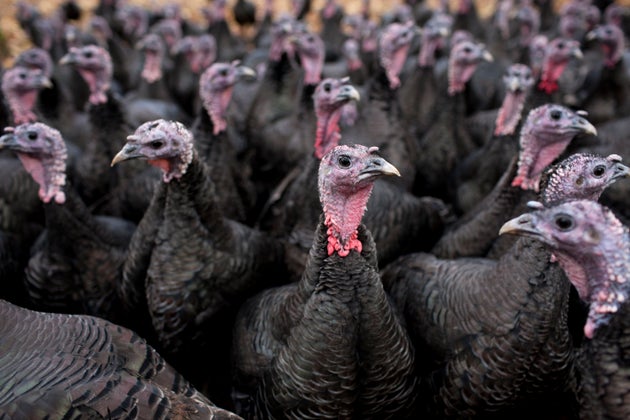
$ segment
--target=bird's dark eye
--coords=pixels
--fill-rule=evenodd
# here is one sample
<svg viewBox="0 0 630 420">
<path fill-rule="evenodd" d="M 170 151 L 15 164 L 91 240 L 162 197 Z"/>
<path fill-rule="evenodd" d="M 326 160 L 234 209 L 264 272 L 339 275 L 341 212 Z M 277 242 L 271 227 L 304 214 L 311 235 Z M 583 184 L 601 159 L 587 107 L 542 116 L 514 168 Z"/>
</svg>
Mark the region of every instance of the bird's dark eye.
<svg viewBox="0 0 630 420">
<path fill-rule="evenodd" d="M 26 73 L 19 73 L 18 77 L 21 79 L 26 79 Z"/>
<path fill-rule="evenodd" d="M 92 51 L 85 51 L 84 54 L 85 57 L 88 58 L 92 58 L 93 54 Z"/>
<path fill-rule="evenodd" d="M 38 140 L 37 139 L 38 137 L 38 133 L 35 131 L 29 131 L 27 135 L 27 138 L 32 141 Z"/>
<path fill-rule="evenodd" d="M 150 147 L 154 149 L 159 149 L 164 146 L 164 141 L 162 140 L 155 140 L 150 143 Z"/>
<path fill-rule="evenodd" d="M 604 175 L 606 171 L 606 167 L 603 165 L 597 165 L 593 170 L 593 175 L 598 178 L 603 176 Z"/>
<path fill-rule="evenodd" d="M 329 92 L 331 91 L 331 85 L 328 83 L 324 84 L 323 87 L 324 91 L 328 93 Z"/>
<path fill-rule="evenodd" d="M 560 214 L 555 217 L 555 225 L 562 231 L 567 231 L 572 229 L 574 225 L 574 223 L 573 219 L 569 216 L 565 214 Z"/>
<path fill-rule="evenodd" d="M 561 49 L 565 48 L 565 43 L 563 42 L 559 42 L 557 45 L 558 49 Z"/>
<path fill-rule="evenodd" d="M 561 118 L 562 114 L 563 113 L 559 110 L 555 109 L 550 112 L 550 115 L 551 119 L 555 120 L 559 120 Z"/>
<path fill-rule="evenodd" d="M 228 69 L 224 69 L 226 68 L 222 69 L 219 73 L 220 75 L 224 77 L 228 75 Z"/>
<path fill-rule="evenodd" d="M 472 48 L 468 46 L 466 47 L 465 48 L 464 46 L 463 51 L 468 54 L 472 52 Z"/>
<path fill-rule="evenodd" d="M 342 155 L 338 157 L 338 161 L 339 165 L 343 168 L 347 168 L 351 166 L 351 160 L 349 156 L 345 155 Z"/>
</svg>

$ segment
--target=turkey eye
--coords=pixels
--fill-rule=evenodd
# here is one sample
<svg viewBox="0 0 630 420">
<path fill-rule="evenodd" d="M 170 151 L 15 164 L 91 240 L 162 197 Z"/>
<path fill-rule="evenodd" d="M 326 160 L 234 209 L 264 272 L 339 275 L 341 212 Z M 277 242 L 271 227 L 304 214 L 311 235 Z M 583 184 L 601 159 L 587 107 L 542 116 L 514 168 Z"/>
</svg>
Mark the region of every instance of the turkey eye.
<svg viewBox="0 0 630 420">
<path fill-rule="evenodd" d="M 464 49 L 463 47 L 463 51 L 468 54 L 472 52 L 472 48 L 470 47 L 465 47 Z"/>
<path fill-rule="evenodd" d="M 562 114 L 560 110 L 552 110 L 550 113 L 550 117 L 554 120 L 558 120 L 560 119 Z"/>
<path fill-rule="evenodd" d="M 160 149 L 164 144 L 165 143 L 161 140 L 155 140 L 150 143 L 151 148 L 156 149 Z"/>
<path fill-rule="evenodd" d="M 556 226 L 562 231 L 567 231 L 573 228 L 574 223 L 572 218 L 570 216 L 563 214 L 556 216 L 555 221 Z"/>
<path fill-rule="evenodd" d="M 329 92 L 331 91 L 331 85 L 327 83 L 323 87 L 324 91 L 328 93 Z"/>
<path fill-rule="evenodd" d="M 224 77 L 228 75 L 228 71 L 227 69 L 223 69 L 220 71 L 220 75 Z"/>
<path fill-rule="evenodd" d="M 563 49 L 565 46 L 564 42 L 559 42 L 557 45 L 557 46 L 559 49 Z"/>
<path fill-rule="evenodd" d="M 24 73 L 19 73 L 18 77 L 21 79 L 26 79 L 26 74 Z"/>
<path fill-rule="evenodd" d="M 593 175 L 598 178 L 603 176 L 605 173 L 606 169 L 604 165 L 597 165 L 593 170 Z"/>
<path fill-rule="evenodd" d="M 28 139 L 32 141 L 33 141 L 37 140 L 38 136 L 37 132 L 33 131 L 29 131 L 27 135 Z"/>
<path fill-rule="evenodd" d="M 351 159 L 346 155 L 342 155 L 338 157 L 338 162 L 341 167 L 346 168 L 350 167 L 351 163 Z"/>
<path fill-rule="evenodd" d="M 84 54 L 85 57 L 88 58 L 92 58 L 93 55 L 91 51 L 86 51 Z"/>
</svg>

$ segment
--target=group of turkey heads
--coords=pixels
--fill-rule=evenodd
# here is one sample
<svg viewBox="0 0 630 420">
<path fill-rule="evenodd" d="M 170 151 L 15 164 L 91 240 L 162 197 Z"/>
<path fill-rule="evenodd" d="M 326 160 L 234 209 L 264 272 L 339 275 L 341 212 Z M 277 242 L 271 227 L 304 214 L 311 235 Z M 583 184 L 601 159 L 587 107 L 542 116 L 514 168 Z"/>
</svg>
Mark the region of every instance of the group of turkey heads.
<svg viewBox="0 0 630 420">
<path fill-rule="evenodd" d="M 480 17 L 472 0 L 443 1 L 436 5 L 410 0 L 375 16 L 368 0 L 355 15 L 346 12 L 342 1 L 327 0 L 318 8 L 308 0 L 292 0 L 290 11 L 280 12 L 274 2 L 211 0 L 195 19 L 186 18 L 179 3 L 148 7 L 121 0 L 101 0 L 92 11 L 68 0 L 47 16 L 30 3 L 17 3 L 15 17 L 32 44 L 1 68 L 0 141 L 0 419 L 533 419 L 630 419 L 630 183 L 630 168 L 621 163 L 630 153 L 630 53 L 624 45 L 630 33 L 630 9 L 610 1 L 498 0 L 490 16 Z"/>
</svg>

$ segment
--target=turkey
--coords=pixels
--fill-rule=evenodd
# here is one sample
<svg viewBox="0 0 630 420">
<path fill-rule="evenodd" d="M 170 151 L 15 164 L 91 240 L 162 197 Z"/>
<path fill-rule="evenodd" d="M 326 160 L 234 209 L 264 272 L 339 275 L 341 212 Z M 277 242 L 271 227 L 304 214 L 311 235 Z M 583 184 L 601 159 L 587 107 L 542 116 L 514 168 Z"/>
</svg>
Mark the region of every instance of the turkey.
<svg viewBox="0 0 630 420">
<path fill-rule="evenodd" d="M 301 24 L 288 18 L 275 20 L 272 30 L 272 43 L 268 50 L 268 57 L 264 74 L 253 97 L 249 98 L 250 102 L 245 123 L 245 131 L 249 146 L 248 157 L 254 170 L 253 177 L 257 184 L 258 194 L 261 202 L 265 202 L 270 190 L 290 171 L 309 148 L 315 123 L 312 113 L 312 94 L 321 77 L 325 51 L 323 43 L 318 35 L 307 31 Z M 297 117 L 302 117 L 308 121 L 302 123 Z"/>
<path fill-rule="evenodd" d="M 448 94 L 443 90 L 439 100 L 435 104 L 433 108 L 433 122 L 417 140 L 419 152 L 415 160 L 416 174 L 416 179 L 414 192 L 418 195 L 429 195 L 450 200 L 454 194 L 453 187 L 449 182 L 453 170 L 461 160 L 475 149 L 475 145 L 464 123 L 464 119 L 467 114 L 465 96 L 466 84 L 474 72 L 478 64 L 483 60 L 492 60 L 491 56 L 482 45 L 468 40 L 463 40 L 452 46 L 449 57 L 448 70 Z"/>
<path fill-rule="evenodd" d="M 251 1 L 247 0 L 236 0 L 232 8 L 232 11 L 235 22 L 239 25 L 241 32 L 241 36 L 244 37 L 247 29 L 253 27 L 256 23 L 256 4 Z"/>
<path fill-rule="evenodd" d="M 596 135 L 598 130 L 584 117 L 584 113 L 580 111 L 574 112 L 565 107 L 552 104 L 547 104 L 531 110 L 521 130 L 521 135 L 519 139 L 519 148 L 523 151 L 519 156 L 517 175 L 512 182 L 512 186 L 519 186 L 523 189 L 530 189 L 538 192 L 538 185 L 543 169 L 553 162 L 566 148 L 576 134 L 583 133 Z M 561 122 L 569 122 L 563 126 Z M 542 125 L 543 120 L 547 125 Z"/>
<path fill-rule="evenodd" d="M 392 162 L 402 173 L 404 177 L 382 181 L 395 183 L 400 189 L 410 191 L 415 178 L 415 161 L 417 154 L 416 145 L 413 138 L 406 129 L 397 96 L 401 85 L 400 75 L 408 54 L 409 49 L 418 30 L 412 21 L 405 23 L 392 23 L 383 28 L 378 39 L 378 59 L 379 67 L 372 75 L 366 86 L 365 96 L 365 102 L 354 125 L 344 130 L 341 144 L 348 144 L 359 143 L 378 147 L 385 158 Z"/>
<path fill-rule="evenodd" d="M 236 59 L 242 59 L 246 51 L 245 43 L 241 37 L 235 35 L 232 31 L 226 20 L 226 16 L 227 0 L 217 0 L 204 7 L 201 11 L 208 23 L 205 32 L 209 33 L 215 38 L 217 45 L 217 60 L 222 62 L 229 61 Z"/>
<path fill-rule="evenodd" d="M 263 230 L 276 237 L 282 238 L 290 245 L 287 249 L 287 264 L 291 273 L 297 276 L 294 280 L 298 280 L 303 271 L 307 256 L 312 245 L 313 233 L 321 212 L 317 191 L 317 174 L 321 158 L 330 150 L 337 146 L 341 137 L 339 125 L 343 105 L 360 99 L 360 93 L 345 79 L 333 79 L 327 78 L 318 84 L 313 96 L 314 108 L 313 113 L 316 117 L 316 127 L 312 136 L 315 140 L 313 150 L 303 156 L 302 160 L 278 185 L 272 192 L 260 215 L 257 225 Z"/>
<path fill-rule="evenodd" d="M 132 129 L 129 121 L 130 117 L 124 101 L 112 88 L 112 63 L 108 51 L 96 45 L 87 45 L 79 48 L 73 48 L 60 60 L 61 64 L 74 66 L 90 88 L 90 95 L 87 109 L 90 125 L 87 129 L 84 150 L 77 163 L 75 187 L 86 204 L 100 213 L 122 217 L 135 222 L 139 221 L 147 207 L 159 176 L 156 170 L 146 171 L 144 165 L 130 165 L 112 170 L 110 163 L 112 158 L 122 146 L 127 135 Z M 144 176 L 138 176 L 142 171 Z"/>
<path fill-rule="evenodd" d="M 618 118 L 630 116 L 630 103 L 629 97 L 630 75 L 626 61 L 622 58 L 625 50 L 625 36 L 621 29 L 614 24 L 598 26 L 587 34 L 587 38 L 596 42 L 601 45 L 602 53 L 596 56 L 596 60 L 592 64 L 594 68 L 590 68 L 581 88 L 576 94 L 576 105 L 588 112 L 594 122 L 599 123 Z"/>
<path fill-rule="evenodd" d="M 544 169 L 556 159 L 578 134 L 596 134 L 597 130 L 587 119 L 565 107 L 555 104 L 547 104 L 530 111 L 520 131 L 518 160 L 512 155 L 512 162 L 508 164 L 501 178 L 488 195 L 478 198 L 479 202 L 460 218 L 439 240 L 431 252 L 442 258 L 452 258 L 466 256 L 488 256 L 495 257 L 510 248 L 513 238 L 497 238 L 496 235 L 502 223 L 529 200 L 534 199 L 533 193 L 538 191 L 540 178 Z"/>
<path fill-rule="evenodd" d="M 326 0 L 324 4 L 319 12 L 320 20 L 322 24 L 320 35 L 325 45 L 326 50 L 325 59 L 326 62 L 333 62 L 341 59 L 341 51 L 347 36 L 344 34 L 342 24 L 345 14 L 343 7 L 335 0 Z"/>
<path fill-rule="evenodd" d="M 628 282 L 630 270 L 630 248 L 628 227 L 622 224 L 609 209 L 591 200 L 579 200 L 561 204 L 550 208 L 537 209 L 509 221 L 502 228 L 503 232 L 532 238 L 547 244 L 580 294 L 581 298 L 591 306 L 583 332 L 587 338 L 576 352 L 576 363 L 577 391 L 580 404 L 580 418 L 597 418 L 624 419 L 630 415 L 630 405 L 628 401 L 628 381 L 630 376 L 628 334 L 630 330 L 628 311 Z"/>
<path fill-rule="evenodd" d="M 168 78 L 169 88 L 171 94 L 178 104 L 189 115 L 196 117 L 200 102 L 198 96 L 199 90 L 199 79 L 202 72 L 215 62 L 217 53 L 217 48 L 215 39 L 209 33 L 197 36 L 189 35 L 182 38 L 176 43 L 171 52 L 174 62 L 174 66 Z"/>
<path fill-rule="evenodd" d="M 157 33 L 151 32 L 143 37 L 136 45 L 136 49 L 140 50 L 144 58 L 143 65 L 140 70 L 140 76 L 137 84 L 125 94 L 124 100 L 127 108 L 127 119 L 133 128 L 145 122 L 159 118 L 174 119 L 188 124 L 191 119 L 190 115 L 177 103 L 169 85 L 177 82 L 166 80 L 165 75 L 173 79 L 181 75 L 167 52 L 171 50 L 164 39 L 170 37 L 165 35 L 161 36 Z M 172 34 L 170 38 L 176 38 L 172 42 L 176 45 L 178 38 Z M 170 24 L 176 24 L 172 20 Z"/>
<path fill-rule="evenodd" d="M 566 77 L 565 70 L 572 60 L 581 60 L 583 57 L 579 42 L 561 37 L 557 37 L 544 44 L 544 54 L 536 87 L 528 99 L 525 108 L 528 110 L 533 108 L 550 102 L 563 103 L 563 96 L 564 92 L 560 89 L 561 77 Z M 533 71 L 537 68 L 531 63 Z M 537 74 L 537 70 L 533 73 Z"/>
<path fill-rule="evenodd" d="M 35 112 L 35 107 L 37 100 L 38 94 L 43 88 L 51 86 L 51 82 L 48 76 L 40 69 L 30 69 L 24 66 L 16 66 L 4 71 L 2 75 L 2 93 L 4 100 L 2 106 L 9 109 L 3 113 L 10 118 L 2 122 L 4 127 L 12 125 L 17 125 L 28 122 L 33 122 L 39 119 Z"/>
<path fill-rule="evenodd" d="M 87 118 L 86 114 L 82 110 L 89 93 L 86 87 L 84 90 L 72 83 L 78 75 L 75 69 L 69 69 L 63 66 L 55 66 L 49 53 L 45 50 L 38 48 L 32 48 L 23 51 L 17 56 L 14 63 L 14 67 L 24 67 L 41 70 L 44 76 L 49 79 L 50 83 L 44 82 L 47 86 L 39 90 L 37 94 L 37 100 L 33 109 L 39 120 L 60 130 L 66 140 L 76 144 L 78 139 L 82 138 Z M 23 106 L 27 105 L 22 100 Z M 21 123 L 16 120 L 15 124 Z M 17 100 L 14 98 L 9 101 Z"/>
<path fill-rule="evenodd" d="M 155 120 L 138 127 L 112 161 L 112 165 L 132 159 L 142 159 L 162 170 L 162 180 L 155 192 L 150 205 L 132 238 L 123 271 L 122 293 L 126 301 L 139 308 L 147 305 L 154 329 L 164 353 L 178 359 L 172 363 L 193 382 L 207 374 L 208 364 L 217 370 L 228 368 L 223 361 L 229 349 L 231 324 L 234 312 L 246 298 L 267 287 L 280 284 L 285 277 L 283 266 L 284 246 L 261 232 L 232 220 L 220 208 L 215 197 L 217 186 L 211 176 L 210 168 L 200 159 L 194 147 L 193 134 L 179 122 Z M 209 385 L 216 387 L 211 392 L 221 393 L 227 385 L 224 381 L 217 380 Z M 204 355 L 206 361 L 202 365 L 191 354 Z"/>
<path fill-rule="evenodd" d="M 217 204 L 229 218 L 248 224 L 253 217 L 249 213 L 254 207 L 256 199 L 255 185 L 250 178 L 251 170 L 245 163 L 238 160 L 234 137 L 233 128 L 228 126 L 228 108 L 231 102 L 234 85 L 241 80 L 255 77 L 255 72 L 248 67 L 239 65 L 238 61 L 230 63 L 214 63 L 202 73 L 198 93 L 202 103 L 203 109 L 199 111 L 191 129 L 195 139 L 195 147 L 200 158 L 209 166 L 212 179 L 216 186 L 216 196 Z"/>
<path fill-rule="evenodd" d="M 417 353 L 425 355 L 422 363 L 418 362 L 418 372 L 420 376 L 420 409 L 433 417 L 496 415 L 502 417 L 519 414 L 524 410 L 528 416 L 536 415 L 536 408 L 548 398 L 562 400 L 561 411 L 553 414 L 557 416 L 570 415 L 571 397 L 570 388 L 573 345 L 568 326 L 570 286 L 560 267 L 554 263 L 545 245 L 534 239 L 521 238 L 497 260 L 478 258 L 439 259 L 431 254 L 411 254 L 400 258 L 385 268 L 381 274 L 385 287 L 399 311 L 403 314 Z M 552 202 L 593 196 L 593 188 L 583 188 L 584 183 L 574 183 L 572 177 L 566 177 L 566 166 L 559 166 L 549 175 L 548 186 L 554 189 Z M 594 180 L 600 192 L 620 177 L 614 166 Z M 574 159 L 569 163 L 582 166 L 573 170 L 588 174 L 592 169 L 588 159 Z"/>
<path fill-rule="evenodd" d="M 27 310 L 0 299 L 0 334 L 3 339 L 3 356 L 0 367 L 0 419 L 19 418 L 37 419 L 54 418 L 163 419 L 176 418 L 201 419 L 240 419 L 237 415 L 217 407 L 193 387 L 177 372 L 144 340 L 132 331 L 96 317 L 47 313 Z"/>
<path fill-rule="evenodd" d="M 447 39 L 451 32 L 452 16 L 448 14 L 436 12 L 426 23 L 422 30 L 420 46 L 417 58 L 408 74 L 403 79 L 398 97 L 405 122 L 416 136 L 423 134 L 433 121 L 434 113 L 433 109 L 440 95 L 440 88 L 437 83 L 438 79 L 436 65 L 438 54 L 446 47 Z"/>
<path fill-rule="evenodd" d="M 315 111 L 317 115 L 317 130 L 315 136 L 314 152 L 310 152 L 296 168 L 285 179 L 272 194 L 272 200 L 268 204 L 268 212 L 261 221 L 261 228 L 284 239 L 292 246 L 287 249 L 287 263 L 290 267 L 289 271 L 299 277 L 303 271 L 313 239 L 313 233 L 319 220 L 319 198 L 316 193 L 317 173 L 321 158 L 329 150 L 337 145 L 341 138 L 338 123 L 342 114 L 344 104 L 351 100 L 360 98 L 358 91 L 348 84 L 346 79 L 326 79 L 318 85 L 314 95 Z M 437 241 L 452 216 L 446 204 L 440 200 L 430 197 L 417 197 L 409 193 L 401 191 L 397 186 L 382 180 L 377 180 L 368 204 L 364 222 L 373 233 L 373 238 L 379 251 L 378 255 L 379 265 L 383 266 L 398 256 L 410 251 L 427 250 Z"/>
<path fill-rule="evenodd" d="M 299 282 L 265 291 L 250 300 L 241 308 L 234 327 L 233 364 L 235 371 L 235 393 L 237 412 L 248 418 L 405 418 L 415 397 L 413 370 L 413 352 L 406 332 L 396 317 L 380 282 L 377 264 L 377 252 L 369 232 L 361 222 L 374 180 L 379 176 L 399 174 L 396 168 L 376 154 L 376 148 L 359 145 L 340 145 L 328 152 L 321 160 L 318 183 L 323 212 L 320 218 L 306 268 Z"/>
<path fill-rule="evenodd" d="M 39 186 L 38 195 L 43 203 L 47 229 L 32 249 L 25 275 L 25 282 L 30 298 L 30 305 L 40 309 L 96 315 L 121 323 L 128 320 L 125 313 L 121 311 L 117 288 L 120 282 L 122 265 L 126 256 L 126 247 L 136 226 L 132 223 L 111 218 L 94 218 L 71 186 L 66 185 L 66 146 L 60 132 L 42 123 L 26 123 L 15 127 L 6 128 L 7 133 L 0 138 L 0 148 L 7 148 L 16 152 L 25 169 Z"/>
<path fill-rule="evenodd" d="M 456 195 L 455 202 L 458 210 L 464 214 L 468 211 L 488 194 L 509 165 L 510 160 L 517 152 L 524 104 L 533 86 L 534 82 L 531 71 L 528 67 L 522 64 L 513 64 L 508 69 L 503 78 L 506 89 L 506 94 L 500 109 L 491 111 L 479 112 L 468 118 L 467 123 L 472 137 L 479 137 L 478 143 L 483 145 L 464 158 L 460 164 L 456 166 L 454 174 L 454 181 L 456 185 Z"/>
</svg>

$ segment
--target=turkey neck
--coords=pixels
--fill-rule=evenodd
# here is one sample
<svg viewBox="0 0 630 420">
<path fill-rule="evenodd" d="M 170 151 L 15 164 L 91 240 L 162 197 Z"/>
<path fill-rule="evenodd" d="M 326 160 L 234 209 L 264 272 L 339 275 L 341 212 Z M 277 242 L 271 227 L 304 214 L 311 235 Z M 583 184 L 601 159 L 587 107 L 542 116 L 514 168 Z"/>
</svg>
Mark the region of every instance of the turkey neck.
<svg viewBox="0 0 630 420">
<path fill-rule="evenodd" d="M 54 237 L 59 239 L 68 244 L 75 244 L 77 240 L 91 239 L 99 241 L 98 233 L 99 232 L 94 221 L 94 217 L 90 212 L 81 199 L 72 188 L 65 187 L 64 192 L 66 196 L 66 200 L 63 204 L 59 204 L 52 202 L 44 204 L 46 223 L 48 231 L 54 234 Z M 81 248 L 79 245 L 79 252 Z"/>
<path fill-rule="evenodd" d="M 523 190 L 511 186 L 511 182 L 516 173 L 517 159 L 513 158 L 507 169 L 490 193 L 475 207 L 464 215 L 453 228 L 443 235 L 434 247 L 431 252 L 440 258 L 453 258 L 469 256 L 482 256 L 486 254 L 496 240 L 496 234 L 500 229 L 503 223 L 508 220 L 523 195 Z M 508 139 L 499 139 L 503 141 Z"/>
<path fill-rule="evenodd" d="M 102 156 L 97 155 L 93 157 L 99 159 L 106 163 L 105 166 L 110 171 L 110 160 L 123 146 L 127 135 L 131 131 L 127 126 L 125 118 L 125 111 L 118 97 L 108 90 L 106 94 L 107 98 L 106 102 L 99 104 L 89 104 L 89 119 L 91 126 L 91 138 L 88 143 L 93 145 L 99 150 L 92 150 L 93 153 L 102 153 Z"/>
<path fill-rule="evenodd" d="M 433 120 L 434 106 L 438 95 L 434 71 L 434 67 L 418 67 L 412 73 L 408 75 L 406 81 L 403 85 L 400 94 L 410 109 L 406 109 L 407 116 L 406 120 L 407 124 L 415 127 L 418 134 L 424 133 Z"/>
<path fill-rule="evenodd" d="M 457 151 L 456 154 L 460 158 L 469 154 L 475 148 L 464 126 L 463 122 L 467 112 L 465 90 L 450 96 L 444 96 L 441 102 L 436 104 L 436 108 L 437 115 L 434 119 L 434 125 L 445 127 L 452 132 L 452 139 L 455 143 L 451 146 Z"/>
<path fill-rule="evenodd" d="M 199 216 L 205 226 L 211 230 L 215 229 L 219 229 L 224 226 L 223 216 L 217 205 L 214 197 L 216 188 L 214 182 L 211 178 L 210 172 L 208 166 L 200 160 L 197 152 L 193 150 L 193 157 L 184 174 L 178 179 L 174 179 L 165 185 L 168 192 L 166 203 L 167 208 L 173 205 L 174 210 L 187 203 L 193 206 L 195 211 Z M 169 217 L 166 213 L 164 217 Z"/>
<path fill-rule="evenodd" d="M 398 107 L 396 106 L 397 102 L 397 90 L 391 88 L 390 83 L 385 70 L 381 66 L 372 80 L 368 88 L 368 106 L 378 107 L 379 109 L 395 118 L 399 116 Z"/>
<path fill-rule="evenodd" d="M 266 72 L 265 80 L 269 82 L 262 82 L 270 86 L 275 94 L 279 95 L 283 93 L 283 91 L 288 90 L 288 92 L 284 93 L 290 95 L 295 88 L 295 84 L 299 82 L 302 77 L 302 75 L 295 69 L 286 53 L 282 53 L 280 60 L 275 62 L 271 60 L 271 64 Z"/>
<path fill-rule="evenodd" d="M 197 151 L 199 157 L 206 162 L 211 162 L 215 158 L 223 158 L 223 154 L 217 152 L 216 149 L 225 147 L 227 142 L 229 142 L 226 129 L 217 134 L 213 134 L 215 125 L 204 108 L 199 110 L 199 116 L 195 130 L 197 134 L 195 136 L 195 148 Z"/>
<path fill-rule="evenodd" d="M 85 309 L 92 314 L 103 316 L 103 311 L 108 312 L 113 308 L 109 306 L 115 299 L 114 295 L 123 261 L 123 254 L 120 244 L 115 245 L 114 240 L 106 225 L 99 223 L 90 212 L 81 199 L 72 188 L 65 187 L 66 201 L 62 205 L 52 202 L 44 205 L 47 231 L 47 244 L 48 250 L 54 253 L 58 251 L 72 260 L 73 267 L 77 272 L 77 278 L 81 281 L 82 298 Z M 99 274 L 88 274 L 94 272 L 96 264 L 102 264 L 108 267 Z"/>
<path fill-rule="evenodd" d="M 322 216 L 304 274 L 298 286 L 298 295 L 289 300 L 289 306 L 304 302 L 300 316 L 287 339 L 287 346 L 277 358 L 283 362 L 290 361 L 277 367 L 287 380 L 272 386 L 276 391 L 305 399 L 306 410 L 338 416 L 345 418 L 360 418 L 372 416 L 387 418 L 387 413 L 404 411 L 413 399 L 413 357 L 409 339 L 394 314 L 381 284 L 376 261 L 376 251 L 370 234 L 362 224 L 358 235 L 364 246 L 362 252 L 352 251 L 345 258 L 335 254 L 327 256 L 326 227 Z M 336 413 L 328 413 L 329 406 L 320 407 L 321 401 L 330 401 L 331 392 L 334 396 Z M 296 389 L 301 389 L 306 381 L 313 385 L 306 396 L 297 395 Z M 314 373 L 320 380 L 313 381 L 303 377 L 305 372 Z M 382 395 L 391 396 L 383 402 Z"/>
<path fill-rule="evenodd" d="M 86 201 L 90 205 L 102 199 L 104 195 L 109 193 L 118 183 L 121 173 L 126 174 L 132 173 L 137 166 L 132 163 L 125 168 L 111 168 L 111 159 L 122 147 L 127 136 L 131 130 L 126 124 L 122 105 L 112 92 L 107 90 L 107 102 L 96 104 L 88 104 L 90 127 L 86 139 L 85 150 L 76 166 L 82 182 L 77 187 Z"/>
</svg>

